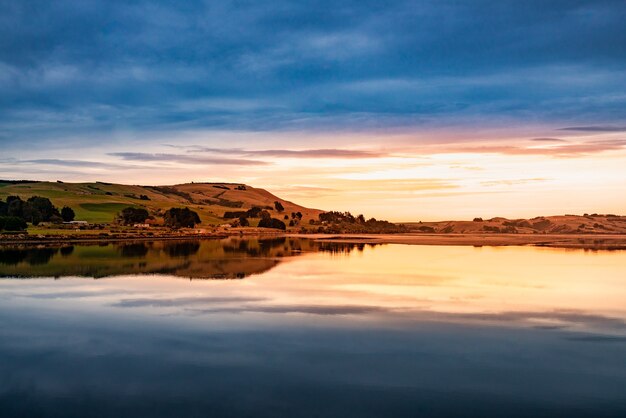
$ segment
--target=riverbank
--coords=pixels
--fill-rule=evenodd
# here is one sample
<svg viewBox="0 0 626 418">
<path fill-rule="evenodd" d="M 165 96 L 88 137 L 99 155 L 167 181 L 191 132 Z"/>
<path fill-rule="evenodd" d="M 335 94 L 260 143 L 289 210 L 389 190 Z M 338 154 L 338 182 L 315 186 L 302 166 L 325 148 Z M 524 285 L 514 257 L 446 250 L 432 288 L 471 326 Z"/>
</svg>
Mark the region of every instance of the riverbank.
<svg viewBox="0 0 626 418">
<path fill-rule="evenodd" d="M 626 234 L 493 234 L 408 234 L 369 235 L 365 234 L 353 235 L 323 235 L 319 234 L 307 236 L 323 241 L 342 242 L 357 242 L 377 244 L 437 245 L 488 246 L 521 246 L 526 245 L 548 247 L 596 250 L 626 250 Z"/>
<path fill-rule="evenodd" d="M 18 234 L 0 236 L 0 245 L 21 245 L 93 243 L 201 239 L 220 239 L 233 236 L 246 237 L 296 237 L 331 242 L 385 244 L 428 245 L 494 246 L 521 246 L 526 245 L 546 247 L 598 250 L 626 250 L 626 234 L 454 234 L 425 234 L 421 233 L 389 234 L 293 234 L 259 228 L 242 228 L 233 230 L 196 233 L 186 231 L 152 234 L 110 234 L 105 236 L 101 234 L 35 235 Z"/>
</svg>

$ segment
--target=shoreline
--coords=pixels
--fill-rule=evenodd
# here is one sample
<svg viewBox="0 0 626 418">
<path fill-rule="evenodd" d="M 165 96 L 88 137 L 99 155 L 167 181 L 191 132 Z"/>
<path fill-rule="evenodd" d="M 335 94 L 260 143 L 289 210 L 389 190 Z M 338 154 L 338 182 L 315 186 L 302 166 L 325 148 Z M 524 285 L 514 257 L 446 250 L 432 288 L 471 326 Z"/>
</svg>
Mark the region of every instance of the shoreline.
<svg viewBox="0 0 626 418">
<path fill-rule="evenodd" d="M 408 233 L 406 234 L 387 234 L 379 236 L 366 234 L 352 235 L 338 235 L 316 236 L 317 240 L 331 242 L 355 242 L 381 244 L 428 245 L 452 245 L 481 247 L 482 246 L 526 246 L 598 250 L 626 250 L 626 234 L 492 234 L 420 234 Z"/>
<path fill-rule="evenodd" d="M 197 234 L 170 234 L 150 236 L 142 235 L 131 235 L 116 237 L 108 237 L 88 236 L 84 237 L 67 235 L 59 236 L 38 237 L 0 238 L 0 246 L 56 244 L 89 244 L 143 241 L 188 240 L 224 239 L 230 237 L 250 238 L 255 237 L 289 237 L 311 239 L 323 242 L 347 243 L 382 244 L 426 245 L 452 245 L 481 247 L 482 246 L 526 246 L 598 250 L 626 250 L 626 234 L 470 234 L 428 234 L 414 233 L 392 234 L 305 234 L 263 231 L 237 231 Z"/>
</svg>

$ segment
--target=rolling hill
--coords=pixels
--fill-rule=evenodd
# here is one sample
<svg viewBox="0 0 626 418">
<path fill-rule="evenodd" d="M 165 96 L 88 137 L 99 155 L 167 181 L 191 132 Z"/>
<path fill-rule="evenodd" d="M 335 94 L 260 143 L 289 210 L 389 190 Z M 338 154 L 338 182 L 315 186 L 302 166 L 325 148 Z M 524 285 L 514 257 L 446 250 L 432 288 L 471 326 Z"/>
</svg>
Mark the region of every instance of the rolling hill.
<svg viewBox="0 0 626 418">
<path fill-rule="evenodd" d="M 194 183 L 165 186 L 147 186 L 114 184 L 101 182 L 81 183 L 0 180 L 0 199 L 4 200 L 7 196 L 16 195 L 24 199 L 34 196 L 48 197 L 56 207 L 70 206 L 75 212 L 77 220 L 83 220 L 93 223 L 110 223 L 122 209 L 129 206 L 146 208 L 150 212 L 155 214 L 173 207 L 188 207 L 198 212 L 203 224 L 212 225 L 224 223 L 223 216 L 226 211 L 246 210 L 255 206 L 267 208 L 276 217 L 281 217 L 274 210 L 274 202 L 279 201 L 284 207 L 284 213 L 299 212 L 303 213 L 303 220 L 316 219 L 321 210 L 307 208 L 282 199 L 263 189 L 241 184 L 219 183 Z"/>
<path fill-rule="evenodd" d="M 413 232 L 444 234 L 486 234 L 496 233 L 507 234 L 626 234 L 626 217 L 612 214 L 594 214 L 575 215 L 541 216 L 529 219 L 510 219 L 499 217 L 488 219 L 477 218 L 473 221 L 448 221 L 409 223 L 405 225 Z"/>
</svg>

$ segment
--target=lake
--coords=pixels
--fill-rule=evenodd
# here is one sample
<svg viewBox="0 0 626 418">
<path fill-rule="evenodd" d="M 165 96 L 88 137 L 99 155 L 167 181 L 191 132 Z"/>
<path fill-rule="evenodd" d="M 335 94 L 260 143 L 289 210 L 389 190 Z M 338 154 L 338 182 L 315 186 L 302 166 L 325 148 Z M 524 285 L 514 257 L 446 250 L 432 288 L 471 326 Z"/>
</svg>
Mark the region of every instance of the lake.
<svg viewBox="0 0 626 418">
<path fill-rule="evenodd" d="M 145 242 L 117 244 L 0 248 L 0 416 L 5 417 L 209 417 L 354 417 L 541 416 L 626 417 L 626 251 L 591 251 L 528 247 L 433 246 L 326 242 L 295 238 L 251 239 L 230 238 L 221 240 Z"/>
</svg>

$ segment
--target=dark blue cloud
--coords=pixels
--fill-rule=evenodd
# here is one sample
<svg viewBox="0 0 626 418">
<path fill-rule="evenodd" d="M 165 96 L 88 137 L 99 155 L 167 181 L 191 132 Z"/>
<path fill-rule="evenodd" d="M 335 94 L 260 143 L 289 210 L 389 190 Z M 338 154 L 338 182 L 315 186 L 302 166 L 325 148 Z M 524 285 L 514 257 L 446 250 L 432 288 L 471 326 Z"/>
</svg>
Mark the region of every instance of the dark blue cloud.
<svg viewBox="0 0 626 418">
<path fill-rule="evenodd" d="M 626 74 L 626 3 L 620 0 L 506 1 L 315 1 L 311 2 L 193 1 L 54 1 L 11 0 L 0 3 L 0 142 L 6 144 L 21 138 L 46 138 L 89 133 L 109 133 L 123 130 L 148 134 L 153 131 L 208 129 L 247 130 L 333 129 L 356 130 L 390 127 L 408 128 L 449 123 L 485 124 L 504 119 L 522 124 L 533 123 L 565 126 L 618 124 L 624 119 Z"/>
</svg>

